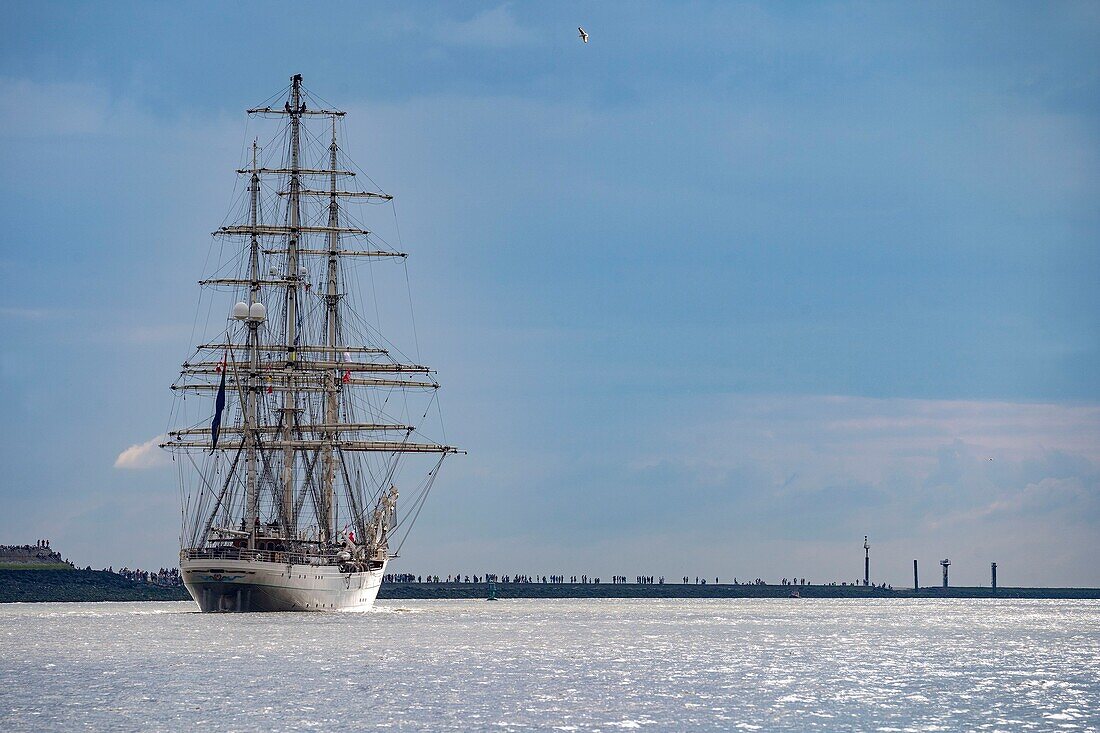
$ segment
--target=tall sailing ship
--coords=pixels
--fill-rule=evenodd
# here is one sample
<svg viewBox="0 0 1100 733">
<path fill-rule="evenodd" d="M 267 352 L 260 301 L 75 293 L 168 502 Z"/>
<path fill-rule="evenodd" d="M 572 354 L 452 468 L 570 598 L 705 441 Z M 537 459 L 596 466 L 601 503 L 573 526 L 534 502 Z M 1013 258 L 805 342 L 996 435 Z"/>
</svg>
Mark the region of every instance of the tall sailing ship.
<svg viewBox="0 0 1100 733">
<path fill-rule="evenodd" d="M 172 388 L 177 396 L 173 419 L 185 426 L 170 431 L 162 447 L 172 452 L 180 474 L 182 513 L 180 566 L 186 587 L 202 611 L 365 610 L 373 605 L 388 561 L 396 555 L 448 455 L 461 451 L 423 436 L 423 425 L 438 404 L 434 371 L 410 361 L 363 314 L 361 278 L 373 288 L 374 276 L 358 278 L 356 268 L 382 268 L 388 261 L 403 269 L 406 257 L 364 226 L 356 206 L 392 204 L 392 196 L 352 185 L 358 170 L 340 147 L 338 136 L 345 116 L 303 88 L 301 75 L 294 75 L 289 86 L 261 106 L 248 110 L 249 117 L 273 120 L 274 136 L 262 146 L 253 141 L 246 166 L 236 171 L 249 182 L 229 223 L 214 232 L 217 265 L 200 284 L 209 296 L 207 311 L 216 315 Z M 416 453 L 426 474 L 402 486 L 404 513 L 398 513 L 399 486 L 408 464 L 416 463 Z M 375 290 L 375 317 L 380 320 Z"/>
</svg>

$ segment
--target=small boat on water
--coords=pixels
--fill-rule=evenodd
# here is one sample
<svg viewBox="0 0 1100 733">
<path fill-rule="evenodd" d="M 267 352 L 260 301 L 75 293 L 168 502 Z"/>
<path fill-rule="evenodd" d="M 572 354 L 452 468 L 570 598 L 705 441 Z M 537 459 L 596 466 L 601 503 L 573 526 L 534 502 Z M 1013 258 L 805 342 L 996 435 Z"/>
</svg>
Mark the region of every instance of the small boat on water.
<svg viewBox="0 0 1100 733">
<path fill-rule="evenodd" d="M 797 589 L 791 591 L 789 595 L 790 598 L 800 598 L 800 595 Z"/>
</svg>

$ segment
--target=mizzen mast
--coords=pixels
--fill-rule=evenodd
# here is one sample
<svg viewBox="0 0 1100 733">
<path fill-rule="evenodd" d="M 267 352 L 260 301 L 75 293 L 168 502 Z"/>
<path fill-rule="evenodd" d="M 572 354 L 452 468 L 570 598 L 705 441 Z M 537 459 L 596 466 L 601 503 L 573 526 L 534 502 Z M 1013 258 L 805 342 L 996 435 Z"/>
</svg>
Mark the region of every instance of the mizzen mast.
<svg viewBox="0 0 1100 733">
<path fill-rule="evenodd" d="M 339 395 L 336 371 L 330 369 L 325 378 L 325 421 L 328 426 L 325 433 L 326 443 L 323 450 L 321 500 L 319 523 L 320 538 L 322 542 L 328 541 L 334 533 L 335 479 L 336 473 L 334 443 L 338 435 L 339 409 Z M 337 175 L 333 172 L 330 176 L 330 195 L 328 225 L 330 229 L 328 236 L 327 282 L 326 295 L 327 346 L 334 351 L 334 361 L 338 361 L 336 350 L 340 343 L 339 334 L 339 304 L 340 296 L 338 291 L 339 209 L 337 190 Z M 330 148 L 330 169 L 335 171 L 337 164 L 336 116 L 332 117 L 332 134 Z"/>
</svg>

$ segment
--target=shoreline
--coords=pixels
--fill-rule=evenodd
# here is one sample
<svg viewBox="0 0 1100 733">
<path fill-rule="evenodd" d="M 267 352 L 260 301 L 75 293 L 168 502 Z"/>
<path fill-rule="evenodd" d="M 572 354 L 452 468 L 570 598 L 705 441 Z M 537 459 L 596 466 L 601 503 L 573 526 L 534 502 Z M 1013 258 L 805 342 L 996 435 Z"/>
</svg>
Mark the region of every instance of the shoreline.
<svg viewBox="0 0 1100 733">
<path fill-rule="evenodd" d="M 684 584 L 498 583 L 494 587 L 498 599 L 645 599 L 790 598 L 791 590 L 797 590 L 801 599 L 825 598 L 870 599 L 945 598 L 978 599 L 1100 599 L 1100 588 L 1059 588 L 985 587 L 926 587 L 919 590 L 827 585 L 786 586 L 780 585 Z M 185 588 L 161 586 L 130 580 L 113 573 L 94 570 L 0 570 L 0 603 L 138 601 L 164 601 L 191 600 Z M 486 599 L 488 592 L 487 583 L 382 583 L 378 600 L 421 600 Z"/>
</svg>

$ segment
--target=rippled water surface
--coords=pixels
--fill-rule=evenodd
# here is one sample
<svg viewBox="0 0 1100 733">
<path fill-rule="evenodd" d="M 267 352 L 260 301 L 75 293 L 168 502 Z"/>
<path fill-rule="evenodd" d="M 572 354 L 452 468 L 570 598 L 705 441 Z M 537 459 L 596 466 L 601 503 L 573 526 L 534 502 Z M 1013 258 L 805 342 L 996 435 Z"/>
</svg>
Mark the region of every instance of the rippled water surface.
<svg viewBox="0 0 1100 733">
<path fill-rule="evenodd" d="M 0 606 L 0 730 L 296 730 L 300 729 L 495 730 L 823 730 L 1098 730 L 1100 726 L 1100 602 L 1080 601 L 717 599 L 713 600 L 592 600 L 388 601 L 366 614 L 276 614 L 200 615 L 190 603 L 17 604 Z"/>
</svg>

